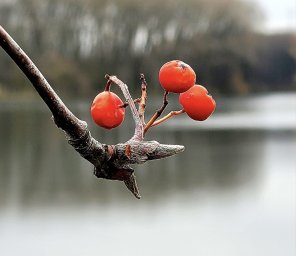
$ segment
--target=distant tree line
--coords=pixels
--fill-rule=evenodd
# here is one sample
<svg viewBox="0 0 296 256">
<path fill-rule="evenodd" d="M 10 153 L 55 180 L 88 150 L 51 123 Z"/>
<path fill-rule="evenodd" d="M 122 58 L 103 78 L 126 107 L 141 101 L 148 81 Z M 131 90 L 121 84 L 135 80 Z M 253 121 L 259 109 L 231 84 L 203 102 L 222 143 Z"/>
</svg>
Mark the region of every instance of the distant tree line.
<svg viewBox="0 0 296 256">
<path fill-rule="evenodd" d="M 255 6 L 245 2 L 236 0 L 167 0 L 161 1 L 151 0 L 147 1 L 129 0 L 114 1 L 102 0 L 0 0 L 0 24 L 12 34 L 15 39 L 36 63 L 55 88 L 64 96 L 80 96 L 85 97 L 103 88 L 105 73 L 117 74 L 134 89 L 139 83 L 139 74 L 143 72 L 151 85 L 158 84 L 158 70 L 163 63 L 172 59 L 181 59 L 190 64 L 197 72 L 198 82 L 204 84 L 217 94 L 243 94 L 260 91 L 287 90 L 296 90 L 296 36 L 292 34 L 268 35 L 256 32 L 261 19 L 260 13 Z M 25 79 L 10 60 L 0 51 L 0 96 L 2 91 L 16 92 L 26 89 L 23 85 Z"/>
</svg>

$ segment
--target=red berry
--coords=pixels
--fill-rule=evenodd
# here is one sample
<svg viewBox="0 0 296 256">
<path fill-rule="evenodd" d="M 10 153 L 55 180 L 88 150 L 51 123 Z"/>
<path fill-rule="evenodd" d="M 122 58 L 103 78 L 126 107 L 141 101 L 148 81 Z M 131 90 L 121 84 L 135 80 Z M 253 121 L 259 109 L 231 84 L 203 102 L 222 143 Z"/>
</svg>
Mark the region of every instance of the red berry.
<svg viewBox="0 0 296 256">
<path fill-rule="evenodd" d="M 181 93 L 186 91 L 194 85 L 196 80 L 196 75 L 193 69 L 187 64 L 179 60 L 174 60 L 164 64 L 161 68 L 159 72 L 159 80 L 161 85 L 166 91 L 176 93 Z"/>
<path fill-rule="evenodd" d="M 125 114 L 125 109 L 122 107 L 123 103 L 121 99 L 115 94 L 112 92 L 108 91 L 104 91 L 104 92 L 99 93 L 95 98 L 92 104 L 91 109 L 91 115 L 95 123 L 100 126 L 107 129 L 111 129 L 116 127 L 118 126 L 123 122 Z"/>
<path fill-rule="evenodd" d="M 216 105 L 216 103 L 214 99 L 208 93 L 207 89 L 204 87 L 200 85 L 194 85 L 194 86 L 189 89 L 189 90 L 185 92 L 180 94 L 179 99 L 180 104 L 182 105 L 185 111 L 189 117 L 195 120 L 201 121 L 205 120 L 214 112 Z"/>
</svg>

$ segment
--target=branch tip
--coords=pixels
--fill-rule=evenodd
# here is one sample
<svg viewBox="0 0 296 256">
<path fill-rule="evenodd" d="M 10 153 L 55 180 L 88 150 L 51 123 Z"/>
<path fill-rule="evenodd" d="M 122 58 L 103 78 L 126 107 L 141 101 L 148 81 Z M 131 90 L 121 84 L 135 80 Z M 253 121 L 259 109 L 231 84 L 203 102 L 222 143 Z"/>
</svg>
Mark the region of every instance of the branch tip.
<svg viewBox="0 0 296 256">
<path fill-rule="evenodd" d="M 141 197 L 139 193 L 139 190 L 136 182 L 136 178 L 134 174 L 132 174 L 128 179 L 124 180 L 124 183 L 128 189 L 129 190 L 131 191 L 134 196 L 138 199 L 142 198 Z"/>
</svg>

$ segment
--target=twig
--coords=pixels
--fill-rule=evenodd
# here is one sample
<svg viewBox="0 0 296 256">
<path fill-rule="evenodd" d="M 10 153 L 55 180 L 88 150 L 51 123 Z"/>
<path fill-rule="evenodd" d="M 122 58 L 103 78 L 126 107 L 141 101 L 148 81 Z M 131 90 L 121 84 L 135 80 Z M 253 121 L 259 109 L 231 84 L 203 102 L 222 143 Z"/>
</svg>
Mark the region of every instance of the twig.
<svg viewBox="0 0 296 256">
<path fill-rule="evenodd" d="M 152 128 L 153 123 L 158 119 L 156 118 L 159 118 L 168 104 L 168 100 L 167 97 L 169 92 L 165 90 L 163 98 L 163 103 L 160 109 L 156 111 L 156 112 L 151 118 L 145 126 L 144 129 L 144 135 L 148 130 L 151 126 Z"/>
<path fill-rule="evenodd" d="M 174 116 L 179 115 L 185 113 L 184 109 L 177 111 L 172 111 L 168 114 L 162 118 L 158 120 L 157 120 L 150 126 L 153 126 L 151 127 L 156 126 L 170 118 Z"/>
<path fill-rule="evenodd" d="M 145 116 L 144 118 L 146 105 L 147 95 L 147 83 L 145 79 L 144 74 L 142 74 L 140 75 L 141 85 L 141 96 L 139 104 L 139 108 L 138 110 L 140 118 L 142 122 L 143 126 L 145 126 Z"/>
<path fill-rule="evenodd" d="M 134 135 L 131 140 L 142 141 L 143 141 L 144 137 L 144 127 L 141 120 L 138 112 L 134 103 L 134 101 L 131 96 L 128 89 L 127 85 L 125 84 L 119 79 L 115 76 L 105 75 L 105 78 L 111 81 L 120 87 L 121 90 L 131 110 L 133 118 L 135 122 L 135 130 Z"/>
<path fill-rule="evenodd" d="M 107 80 L 107 82 L 105 86 L 105 91 L 110 91 L 110 89 L 112 82 L 111 80 Z"/>
<path fill-rule="evenodd" d="M 118 107 L 123 108 L 125 108 L 130 105 L 128 103 L 126 100 L 125 103 L 124 103 L 120 106 Z M 141 100 L 139 97 L 138 99 L 134 99 L 134 103 L 140 103 L 140 99 Z"/>
</svg>

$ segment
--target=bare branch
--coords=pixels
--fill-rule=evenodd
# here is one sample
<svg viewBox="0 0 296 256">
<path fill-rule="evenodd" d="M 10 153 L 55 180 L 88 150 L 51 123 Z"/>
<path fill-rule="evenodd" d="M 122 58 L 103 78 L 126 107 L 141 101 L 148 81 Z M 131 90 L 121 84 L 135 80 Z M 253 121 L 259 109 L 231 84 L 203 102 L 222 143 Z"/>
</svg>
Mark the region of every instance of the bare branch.
<svg viewBox="0 0 296 256">
<path fill-rule="evenodd" d="M 150 127 L 152 127 L 153 123 L 158 119 L 156 118 L 159 118 L 168 104 L 168 100 L 167 97 L 169 92 L 165 90 L 163 98 L 163 103 L 160 109 L 156 111 L 156 112 L 148 122 L 145 126 L 144 129 L 144 135 L 147 132 Z"/>
<path fill-rule="evenodd" d="M 134 135 L 131 140 L 143 141 L 144 137 L 144 129 L 143 124 L 140 117 L 133 100 L 129 92 L 127 85 L 125 84 L 119 79 L 115 76 L 106 75 L 105 77 L 117 85 L 118 85 L 122 92 L 131 110 L 133 118 L 135 122 L 135 130 Z"/>
<path fill-rule="evenodd" d="M 144 74 L 142 74 L 140 75 L 141 85 L 141 96 L 139 104 L 139 110 L 138 110 L 140 118 L 142 122 L 143 126 L 145 126 L 145 116 L 144 118 L 146 105 L 147 95 L 147 83 L 145 79 Z"/>
<path fill-rule="evenodd" d="M 127 142 L 114 145 L 109 145 L 103 144 L 94 139 L 87 127 L 87 123 L 77 118 L 66 106 L 52 88 L 32 61 L 4 29 L 0 25 L 0 45 L 16 63 L 30 81 L 52 113 L 56 125 L 64 131 L 69 142 L 79 154 L 94 165 L 94 174 L 99 178 L 123 181 L 129 190 L 138 198 L 140 197 L 135 178 L 134 171 L 130 166 L 132 164 L 141 164 L 147 161 L 157 159 L 168 157 L 184 151 L 184 146 L 176 145 L 167 145 L 161 144 L 155 141 L 143 141 L 144 130 L 143 123 L 141 119 L 126 85 L 115 76 L 107 76 L 108 79 L 119 86 L 123 93 L 131 110 L 136 126 L 134 136 Z M 110 86 L 110 82 L 107 82 L 107 86 Z"/>
<path fill-rule="evenodd" d="M 185 113 L 184 109 L 177 111 L 172 111 L 168 114 L 162 118 L 156 121 L 152 124 L 152 128 L 154 126 L 156 126 L 170 118 L 174 116 L 179 115 Z"/>
<path fill-rule="evenodd" d="M 125 103 L 124 103 L 119 107 L 121 108 L 125 108 L 129 106 L 128 102 L 126 100 Z M 136 99 L 134 99 L 134 103 L 140 103 L 140 100 L 142 99 L 138 98 Z"/>
<path fill-rule="evenodd" d="M 39 70 L 32 61 L 14 40 L 9 35 L 0 25 L 0 46 L 6 51 L 31 82 L 33 86 L 46 104 L 52 112 L 54 121 L 58 127 L 65 131 L 69 142 L 82 156 L 96 166 L 98 166 L 106 158 L 108 158 L 108 151 L 104 145 L 95 140 L 91 135 L 87 127 L 87 123 L 77 118 L 66 106 L 52 88 Z"/>
<path fill-rule="evenodd" d="M 59 97 L 51 87 L 44 77 L 28 56 L 25 53 L 18 45 L 0 25 L 0 42 L 1 46 L 9 55 L 15 62 L 28 78 L 43 100 L 47 105 L 53 114 L 56 122 L 60 124 L 59 119 L 63 119 L 64 121 L 62 125 L 66 126 L 70 133 L 74 135 L 77 133 L 84 134 L 85 132 L 86 123 L 83 122 L 73 115 L 71 111 L 66 107 Z"/>
</svg>

